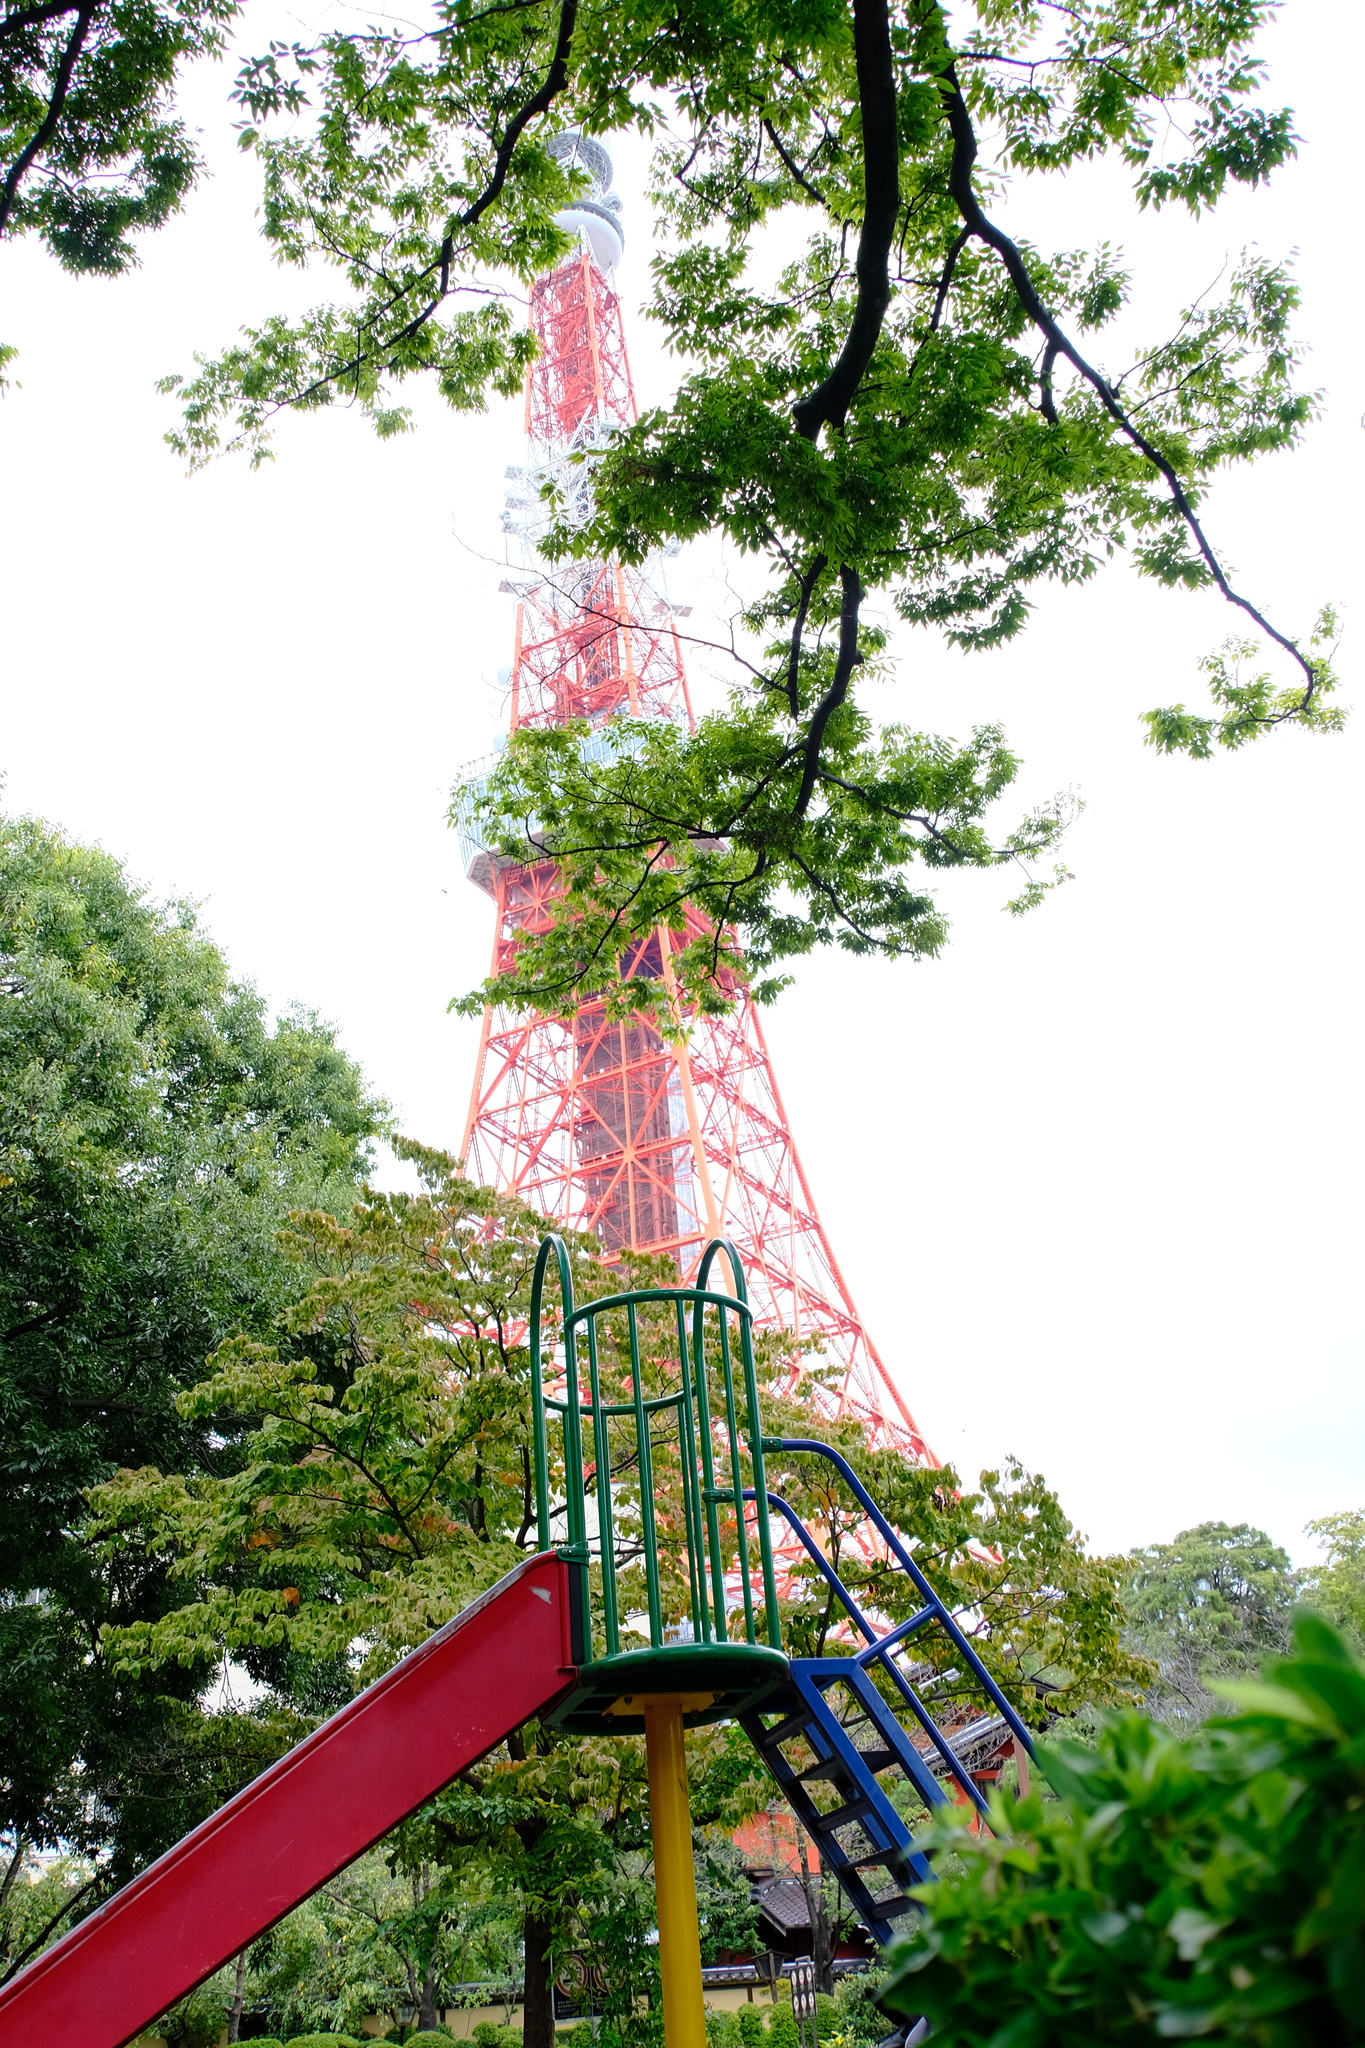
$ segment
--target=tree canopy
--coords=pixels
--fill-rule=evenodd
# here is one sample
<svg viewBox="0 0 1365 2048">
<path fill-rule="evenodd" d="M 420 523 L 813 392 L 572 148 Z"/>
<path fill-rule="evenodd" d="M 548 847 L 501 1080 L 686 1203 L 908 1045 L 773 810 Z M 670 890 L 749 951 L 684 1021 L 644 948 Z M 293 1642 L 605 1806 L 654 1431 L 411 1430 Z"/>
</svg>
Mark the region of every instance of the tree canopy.
<svg viewBox="0 0 1365 2048">
<path fill-rule="evenodd" d="M 1302 1589 L 1302 1577 L 1291 1568 L 1288 1556 L 1262 1529 L 1209 1521 L 1135 1554 L 1124 1595 L 1130 1643 L 1156 1665 L 1156 1677 L 1145 1702 L 1151 1711 L 1179 1728 L 1187 1728 L 1217 1710 L 1216 1682 L 1256 1671 L 1267 1656 L 1288 1649 L 1290 1617 Z"/>
<path fill-rule="evenodd" d="M 1304 1572 L 1305 1595 L 1319 1612 L 1353 1636 L 1358 1646 L 1365 1640 L 1365 1511 L 1355 1510 L 1328 1515 L 1307 1524 L 1307 1533 L 1315 1537 L 1325 1554 L 1321 1561 Z"/>
<path fill-rule="evenodd" d="M 1018 764 L 996 724 L 957 740 L 874 717 L 870 683 L 889 669 L 885 629 L 868 606 L 979 649 L 1019 633 L 1041 583 L 1081 583 L 1118 551 L 1161 584 L 1222 594 L 1239 634 L 1206 662 L 1211 707 L 1159 706 L 1147 718 L 1151 744 L 1203 756 L 1287 724 L 1332 729 L 1331 614 L 1291 631 L 1234 584 L 1203 518 L 1210 483 L 1224 470 L 1295 442 L 1315 403 L 1298 378 L 1293 278 L 1277 261 L 1249 252 L 1165 332 L 1126 341 L 1144 302 L 1115 247 L 1041 248 L 995 217 L 1007 175 L 1022 224 L 1032 187 L 1108 157 L 1126 173 L 1136 207 L 1208 213 L 1231 186 L 1262 184 L 1296 151 L 1291 114 L 1265 100 L 1255 41 L 1267 0 L 978 0 L 952 13 L 937 0 L 598 6 L 590 0 L 451 1 L 411 30 L 331 31 L 310 45 L 276 45 L 244 68 L 238 90 L 265 179 L 265 231 L 283 260 L 339 270 L 343 294 L 299 320 L 270 318 L 184 383 L 178 444 L 195 463 L 230 445 L 263 455 L 280 410 L 358 403 L 385 434 L 408 424 L 399 387 L 425 373 L 457 409 L 516 389 L 532 349 L 520 289 L 570 246 L 554 219 L 584 179 L 546 147 L 556 131 L 640 129 L 654 140 L 652 315 L 681 363 L 676 397 L 593 451 L 590 508 L 579 514 L 544 480 L 542 555 L 644 561 L 662 544 L 716 534 L 747 559 L 753 590 L 735 640 L 732 699 L 695 729 L 618 719 L 615 748 L 585 750 L 580 726 L 524 732 L 461 804 L 510 858 L 556 856 L 567 884 L 551 929 L 525 938 L 493 995 L 555 1011 L 602 990 L 627 1009 L 675 1000 L 621 965 L 633 937 L 698 905 L 713 927 L 685 947 L 677 972 L 688 1000 L 724 1007 L 740 949 L 759 996 L 775 993 L 791 960 L 818 944 L 909 957 L 937 951 L 946 923 L 927 885 L 945 867 L 1025 869 L 1011 907 L 1025 909 L 1056 883 L 1065 804 L 996 822 Z"/>
<path fill-rule="evenodd" d="M 200 1715 L 201 1675 L 141 1686 L 113 1672 L 99 1645 L 102 1625 L 155 1616 L 165 1603 L 164 1575 L 156 1560 L 129 1550 L 103 1563 L 81 1533 L 86 1487 L 152 1460 L 181 1471 L 220 1469 L 225 1450 L 210 1416 L 182 1416 L 173 1397 L 202 1377 L 206 1355 L 234 1329 L 266 1331 L 297 1284 L 274 1236 L 291 1203 L 351 1198 L 384 1114 L 328 1028 L 299 1012 L 270 1025 L 258 995 L 235 982 L 189 905 L 154 905 L 104 852 L 72 844 L 32 819 L 0 820 L 0 1675 L 7 1740 L 0 1770 L 0 1825 L 14 1870 L 29 1849 L 64 1845 L 98 1855 L 107 1874 L 121 1877 L 220 1801 L 297 1732 L 298 1720 Z"/>
<path fill-rule="evenodd" d="M 179 207 L 201 168 L 197 147 L 174 106 L 173 90 L 180 67 L 193 58 L 223 52 L 226 26 L 238 11 L 238 0 L 22 0 L 0 16 L 0 241 L 27 233 L 39 235 L 66 270 L 112 276 L 135 263 L 135 235 L 160 226 Z"/>
</svg>

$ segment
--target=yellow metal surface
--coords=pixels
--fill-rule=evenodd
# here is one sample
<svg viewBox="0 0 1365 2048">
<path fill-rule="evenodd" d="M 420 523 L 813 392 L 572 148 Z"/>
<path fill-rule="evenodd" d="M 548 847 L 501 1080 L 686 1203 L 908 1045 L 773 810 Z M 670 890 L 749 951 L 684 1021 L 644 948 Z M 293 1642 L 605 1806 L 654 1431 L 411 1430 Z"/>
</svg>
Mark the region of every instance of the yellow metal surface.
<svg viewBox="0 0 1365 2048">
<path fill-rule="evenodd" d="M 650 1812 L 656 1892 L 665 2048 L 706 2048 L 705 2021 L 681 1696 L 646 1695 L 643 1699 L 650 1794 Z"/>
<path fill-rule="evenodd" d="M 601 1710 L 610 1716 L 636 1718 L 657 1704 L 675 1702 L 680 1714 L 702 1712 L 722 1696 L 713 1691 L 699 1691 L 676 1694 L 627 1694 Z"/>
</svg>

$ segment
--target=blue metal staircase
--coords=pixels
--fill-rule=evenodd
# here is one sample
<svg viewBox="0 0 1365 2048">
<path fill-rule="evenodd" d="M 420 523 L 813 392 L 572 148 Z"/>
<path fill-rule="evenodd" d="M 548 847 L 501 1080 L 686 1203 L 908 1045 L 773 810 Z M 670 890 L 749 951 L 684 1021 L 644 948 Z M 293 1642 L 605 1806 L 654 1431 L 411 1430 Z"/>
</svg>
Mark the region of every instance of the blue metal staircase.
<svg viewBox="0 0 1365 2048">
<path fill-rule="evenodd" d="M 788 1502 L 767 1490 L 769 1508 L 782 1514 L 864 1640 L 862 1649 L 837 1655 L 792 1659 L 789 1686 L 738 1718 L 870 1934 L 880 1945 L 892 1940 L 914 1906 L 906 1890 L 933 1877 L 931 1862 L 915 1842 L 940 1809 L 956 1802 L 953 1786 L 984 1816 L 987 1805 L 966 1764 L 985 1736 L 1010 1734 L 1031 1758 L 1030 1735 L 956 1621 L 844 1458 L 827 1444 L 805 1439 L 768 1439 L 764 1450 L 816 1454 L 834 1466 L 863 1509 L 895 1566 L 910 1578 L 920 1603 L 907 1620 L 883 1630 L 859 1607 Z M 954 1726 L 933 1699 L 944 1675 L 937 1665 L 911 1660 L 910 1647 L 918 1635 L 936 1629 L 952 1648 L 954 1683 L 970 1673 L 978 1715 L 963 1719 L 960 1690 L 953 1693 Z"/>
</svg>

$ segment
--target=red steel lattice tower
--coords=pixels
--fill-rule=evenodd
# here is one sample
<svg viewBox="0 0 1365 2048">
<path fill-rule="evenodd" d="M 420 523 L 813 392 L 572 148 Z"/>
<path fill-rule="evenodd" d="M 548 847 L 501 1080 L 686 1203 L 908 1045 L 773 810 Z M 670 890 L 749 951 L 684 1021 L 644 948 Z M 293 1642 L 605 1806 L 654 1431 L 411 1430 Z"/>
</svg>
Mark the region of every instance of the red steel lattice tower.
<svg viewBox="0 0 1365 2048">
<path fill-rule="evenodd" d="M 463 1148 L 471 1177 L 520 1198 L 560 1224 L 595 1233 L 608 1251 L 629 1248 L 672 1255 L 686 1278 L 710 1237 L 727 1235 L 740 1250 L 761 1322 L 820 1340 L 825 1362 L 837 1366 L 834 1393 L 817 1397 L 865 1419 L 880 1442 L 899 1446 L 918 1461 L 937 1464 L 861 1322 L 826 1238 L 791 1136 L 756 1008 L 740 986 L 732 1015 L 694 1019 L 685 1045 L 664 1040 L 649 1020 L 611 1021 L 600 1003 L 585 1003 L 570 1022 L 491 1010 L 485 1013 Z M 674 612 L 646 574 L 609 561 L 547 566 L 534 551 L 544 517 L 539 486 L 552 477 L 570 511 L 586 512 L 590 465 L 570 458 L 599 446 L 636 414 L 619 303 L 611 281 L 623 244 L 609 156 L 595 140 L 566 134 L 551 147 L 589 173 L 593 188 L 560 219 L 580 233 L 579 253 L 532 288 L 529 313 L 541 350 L 528 378 L 526 418 L 531 461 L 515 470 L 504 525 L 525 543 L 526 572 L 501 586 L 518 599 L 514 656 L 510 672 L 511 729 L 584 717 L 596 728 L 617 713 L 691 721 L 691 710 Z M 519 933 L 544 928 L 559 884 L 554 864 L 513 865 L 465 831 L 467 872 L 496 902 L 493 972 L 505 970 Z M 687 937 L 661 929 L 636 945 L 630 968 L 671 981 L 673 955 Z"/>
</svg>

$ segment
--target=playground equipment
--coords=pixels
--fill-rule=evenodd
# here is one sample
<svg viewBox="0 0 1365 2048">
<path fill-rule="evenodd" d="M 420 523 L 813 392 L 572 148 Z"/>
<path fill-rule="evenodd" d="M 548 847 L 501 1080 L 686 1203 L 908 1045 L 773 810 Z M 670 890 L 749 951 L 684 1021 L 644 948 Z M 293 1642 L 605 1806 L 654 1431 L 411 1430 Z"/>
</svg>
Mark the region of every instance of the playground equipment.
<svg viewBox="0 0 1365 2048">
<path fill-rule="evenodd" d="M 906 1889 L 933 1874 L 915 1838 L 936 1808 L 964 1799 L 986 1811 L 965 1760 L 985 1727 L 1004 1725 L 1026 1753 L 1029 1735 L 906 1547 L 839 1453 L 815 1440 L 763 1438 L 753 1350 L 753 1318 L 738 1253 L 720 1239 L 705 1248 L 693 1286 L 634 1291 L 576 1305 L 565 1245 L 548 1236 L 536 1264 L 531 1313 L 531 1384 L 539 1550 L 0 1990 L 3 2048 L 117 2048 L 534 1715 L 569 1732 L 646 1735 L 666 2048 L 704 2048 L 705 2032 L 683 1730 L 724 1718 L 739 1720 L 873 1936 L 885 1943 L 914 1908 Z M 893 1626 L 859 1608 L 792 1507 L 766 1488 L 765 1451 L 826 1458 L 859 1502 L 890 1566 L 906 1575 L 917 1596 L 909 1617 Z M 780 1515 L 843 1607 L 850 1638 L 822 1657 L 790 1657 L 783 1647 L 771 1524 Z M 976 1718 L 963 1717 L 961 1674 L 975 1685 Z M 935 1633 L 954 1669 L 922 1651 Z M 946 1676 L 954 1680 L 951 1710 L 934 1696 Z M 723 1257 L 730 1286 L 712 1280 Z"/>
</svg>

